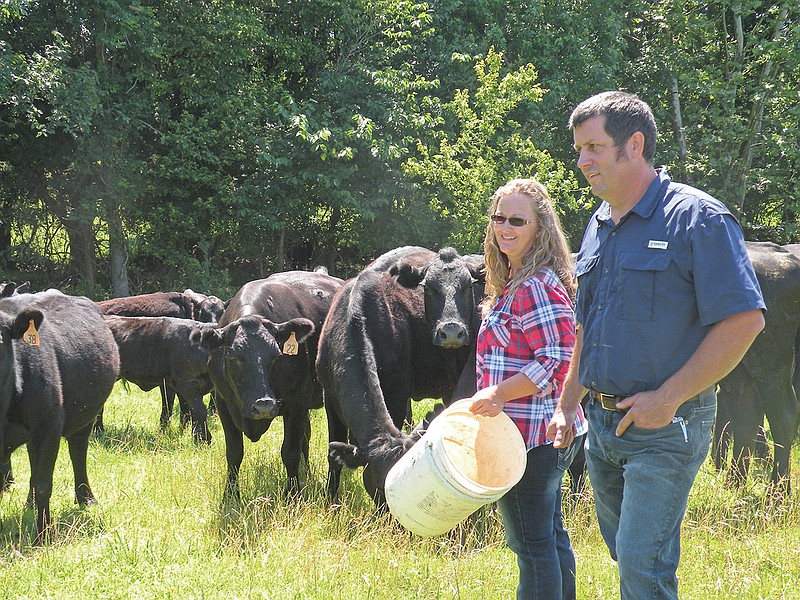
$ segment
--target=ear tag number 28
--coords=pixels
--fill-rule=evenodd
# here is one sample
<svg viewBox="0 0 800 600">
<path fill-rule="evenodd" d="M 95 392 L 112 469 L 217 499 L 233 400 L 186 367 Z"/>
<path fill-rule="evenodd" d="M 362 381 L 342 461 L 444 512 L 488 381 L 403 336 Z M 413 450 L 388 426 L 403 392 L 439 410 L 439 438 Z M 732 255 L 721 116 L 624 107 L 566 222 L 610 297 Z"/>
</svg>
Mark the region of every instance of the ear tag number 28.
<svg viewBox="0 0 800 600">
<path fill-rule="evenodd" d="M 23 335 L 23 340 L 31 346 L 40 346 L 40 339 L 32 318 L 29 322 L 29 327 Z"/>
<path fill-rule="evenodd" d="M 289 337 L 285 343 L 282 350 L 283 354 L 293 356 L 298 354 L 298 343 L 296 339 L 295 332 L 291 332 Z"/>
</svg>

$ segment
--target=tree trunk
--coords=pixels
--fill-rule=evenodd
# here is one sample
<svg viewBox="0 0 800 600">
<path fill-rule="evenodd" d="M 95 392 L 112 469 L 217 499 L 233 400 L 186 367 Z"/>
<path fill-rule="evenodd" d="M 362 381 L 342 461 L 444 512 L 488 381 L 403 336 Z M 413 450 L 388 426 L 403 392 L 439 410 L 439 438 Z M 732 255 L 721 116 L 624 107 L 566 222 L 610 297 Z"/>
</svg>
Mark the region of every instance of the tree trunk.
<svg viewBox="0 0 800 600">
<path fill-rule="evenodd" d="M 112 293 L 114 297 L 130 296 L 127 267 L 128 257 L 126 240 L 118 210 L 115 215 L 109 215 L 109 257 L 111 276 L 111 283 Z"/>
<path fill-rule="evenodd" d="M 280 272 L 284 271 L 285 261 L 285 245 L 286 227 L 284 223 L 281 227 L 279 236 L 278 245 L 276 250 L 275 267 L 276 272 Z"/>
<path fill-rule="evenodd" d="M 753 150 L 756 140 L 760 137 L 763 125 L 763 116 L 766 98 L 774 83 L 770 79 L 773 65 L 773 61 L 769 58 L 763 64 L 759 80 L 761 92 L 756 95 L 751 110 L 748 132 L 741 154 L 742 166 L 741 175 L 738 187 L 739 194 L 736 204 L 744 208 L 746 199 L 747 183 L 753 160 Z M 788 12 L 788 6 L 784 5 L 777 20 L 773 31 L 772 42 L 776 42 L 784 34 Z"/>
<path fill-rule="evenodd" d="M 77 274 L 87 293 L 93 291 L 95 285 L 96 259 L 94 251 L 95 238 L 91 223 L 83 221 L 67 219 L 64 223 L 70 242 L 70 261 L 71 271 Z"/>
<path fill-rule="evenodd" d="M 673 116 L 673 124 L 675 136 L 679 151 L 681 168 L 683 173 L 679 174 L 681 180 L 686 182 L 692 185 L 686 168 L 687 150 L 683 130 L 681 104 L 680 102 L 678 82 L 676 77 L 672 74 L 671 81 L 671 92 Z"/>
</svg>

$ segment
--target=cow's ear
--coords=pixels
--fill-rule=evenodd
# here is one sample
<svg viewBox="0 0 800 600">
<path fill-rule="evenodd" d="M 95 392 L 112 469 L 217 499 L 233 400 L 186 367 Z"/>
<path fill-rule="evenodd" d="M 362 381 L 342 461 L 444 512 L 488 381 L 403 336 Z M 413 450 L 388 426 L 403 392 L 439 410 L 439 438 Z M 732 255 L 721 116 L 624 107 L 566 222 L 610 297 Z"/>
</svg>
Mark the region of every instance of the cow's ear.
<svg viewBox="0 0 800 600">
<path fill-rule="evenodd" d="M 17 339 L 23 336 L 30 326 L 32 321 L 35 328 L 38 329 L 45 317 L 41 311 L 34 309 L 27 309 L 29 310 L 24 310 L 18 314 L 10 329 L 10 335 L 12 339 Z"/>
<path fill-rule="evenodd" d="M 404 261 L 400 261 L 392 266 L 389 271 L 390 276 L 396 277 L 397 283 L 403 287 L 413 289 L 421 284 L 427 272 L 427 268 L 421 268 Z"/>
<path fill-rule="evenodd" d="M 295 318 L 280 324 L 274 324 L 270 323 L 271 327 L 269 327 L 280 347 L 282 348 L 293 332 L 295 334 L 295 338 L 298 344 L 303 343 L 308 337 L 314 333 L 315 327 L 313 322 L 308 319 L 302 318 Z"/>
<path fill-rule="evenodd" d="M 468 268 L 473 279 L 477 281 L 481 281 L 485 283 L 486 272 L 484 259 L 482 255 L 469 255 L 464 257 Z"/>
<path fill-rule="evenodd" d="M 215 328 L 207 328 L 196 328 L 191 331 L 189 339 L 192 344 L 198 345 L 208 350 L 212 351 L 217 349 L 222 346 L 224 337 L 222 330 Z"/>
<path fill-rule="evenodd" d="M 339 467 L 346 467 L 353 469 L 364 466 L 368 463 L 367 456 L 358 446 L 341 442 L 330 442 L 328 452 L 329 460 L 335 465 Z"/>
</svg>

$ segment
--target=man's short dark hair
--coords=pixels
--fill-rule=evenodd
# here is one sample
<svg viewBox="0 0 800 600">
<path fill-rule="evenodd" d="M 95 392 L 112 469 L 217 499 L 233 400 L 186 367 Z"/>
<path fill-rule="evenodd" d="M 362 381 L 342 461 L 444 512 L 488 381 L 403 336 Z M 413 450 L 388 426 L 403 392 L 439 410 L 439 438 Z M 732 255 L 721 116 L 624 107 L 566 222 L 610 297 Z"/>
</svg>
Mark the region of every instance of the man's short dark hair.
<svg viewBox="0 0 800 600">
<path fill-rule="evenodd" d="M 634 133 L 638 131 L 642 133 L 644 137 L 643 157 L 651 164 L 654 160 L 657 135 L 657 129 L 654 117 L 649 106 L 635 95 L 618 91 L 610 91 L 598 94 L 583 101 L 574 109 L 569 119 L 569 125 L 570 131 L 585 121 L 596 116 L 604 117 L 604 128 L 606 132 L 614 141 L 615 147 L 622 148 Z"/>
</svg>

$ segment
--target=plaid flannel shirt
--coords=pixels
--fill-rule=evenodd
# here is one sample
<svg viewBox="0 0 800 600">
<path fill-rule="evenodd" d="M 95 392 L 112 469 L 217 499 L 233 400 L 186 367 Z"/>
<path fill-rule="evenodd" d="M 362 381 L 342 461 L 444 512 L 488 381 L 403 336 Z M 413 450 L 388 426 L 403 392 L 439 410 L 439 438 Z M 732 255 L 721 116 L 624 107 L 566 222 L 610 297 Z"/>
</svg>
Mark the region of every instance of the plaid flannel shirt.
<svg viewBox="0 0 800 600">
<path fill-rule="evenodd" d="M 523 373 L 541 390 L 538 394 L 515 399 L 505 404 L 504 411 L 518 426 L 528 449 L 547 443 L 546 428 L 553 415 L 571 359 L 575 341 L 575 325 L 573 307 L 566 290 L 556 274 L 550 269 L 542 269 L 536 275 L 525 280 L 517 289 L 513 296 L 508 296 L 506 289 L 487 315 L 483 318 L 477 339 L 476 365 L 478 390 L 495 385 L 519 372 Z M 587 427 L 583 412 L 579 405 L 575 424 L 578 436 L 587 432 Z"/>
</svg>

